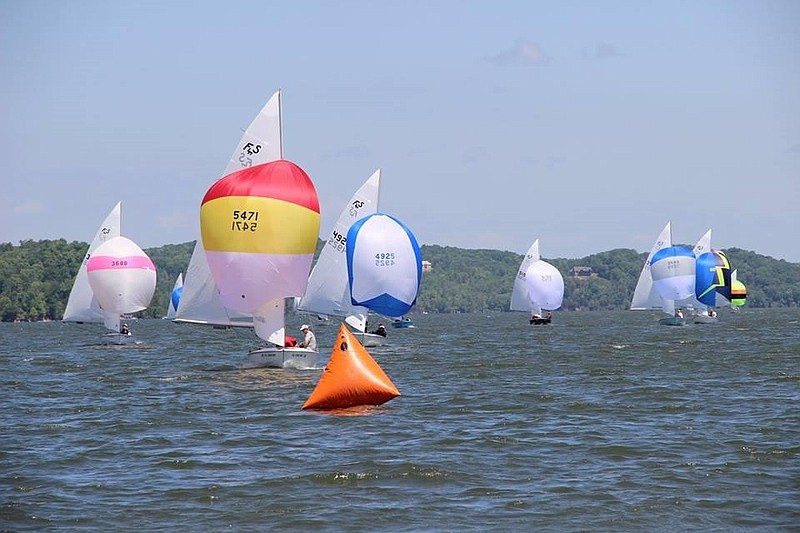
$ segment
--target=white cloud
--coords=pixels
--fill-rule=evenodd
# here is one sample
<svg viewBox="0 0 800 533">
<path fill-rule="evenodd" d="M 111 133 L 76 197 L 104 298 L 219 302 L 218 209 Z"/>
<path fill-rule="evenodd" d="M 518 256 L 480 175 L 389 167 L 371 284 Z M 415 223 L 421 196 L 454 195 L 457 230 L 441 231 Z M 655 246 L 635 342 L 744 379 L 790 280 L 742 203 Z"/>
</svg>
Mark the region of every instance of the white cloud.
<svg viewBox="0 0 800 533">
<path fill-rule="evenodd" d="M 550 60 L 544 53 L 540 45 L 535 42 L 519 40 L 512 48 L 500 51 L 498 54 L 486 58 L 489 62 L 498 66 L 502 66 L 510 64 L 541 64 Z"/>
</svg>

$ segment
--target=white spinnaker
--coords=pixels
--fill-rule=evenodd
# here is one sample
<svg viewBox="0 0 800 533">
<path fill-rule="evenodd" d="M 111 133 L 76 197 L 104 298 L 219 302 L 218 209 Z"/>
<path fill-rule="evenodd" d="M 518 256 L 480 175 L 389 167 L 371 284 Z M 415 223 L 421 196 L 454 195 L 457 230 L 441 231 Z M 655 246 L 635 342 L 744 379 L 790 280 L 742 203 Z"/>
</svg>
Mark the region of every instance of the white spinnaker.
<svg viewBox="0 0 800 533">
<path fill-rule="evenodd" d="M 563 278 L 557 268 L 543 260 L 538 260 L 531 264 L 526 273 L 526 283 L 531 304 L 531 311 L 540 314 L 542 309 L 554 310 L 559 308 L 562 303 L 564 291 L 564 283 Z"/>
</svg>

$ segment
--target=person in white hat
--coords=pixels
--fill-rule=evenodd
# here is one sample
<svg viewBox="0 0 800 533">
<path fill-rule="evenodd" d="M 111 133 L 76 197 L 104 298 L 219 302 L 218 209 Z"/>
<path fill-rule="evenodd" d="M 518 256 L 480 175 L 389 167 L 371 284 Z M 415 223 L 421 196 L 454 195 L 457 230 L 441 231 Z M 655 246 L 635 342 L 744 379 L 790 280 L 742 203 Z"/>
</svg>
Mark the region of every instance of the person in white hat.
<svg viewBox="0 0 800 533">
<path fill-rule="evenodd" d="M 315 336 L 307 324 L 303 324 L 300 329 L 304 334 L 304 340 L 298 344 L 300 345 L 298 346 L 310 349 L 316 351 L 317 349 L 317 344 Z"/>
</svg>

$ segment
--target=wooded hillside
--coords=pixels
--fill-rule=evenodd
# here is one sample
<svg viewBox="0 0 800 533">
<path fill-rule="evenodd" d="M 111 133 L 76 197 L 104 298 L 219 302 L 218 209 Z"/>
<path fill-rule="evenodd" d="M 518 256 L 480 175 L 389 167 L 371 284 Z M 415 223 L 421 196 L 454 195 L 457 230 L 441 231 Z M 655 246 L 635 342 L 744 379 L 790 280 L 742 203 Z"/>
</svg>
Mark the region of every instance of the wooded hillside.
<svg viewBox="0 0 800 533">
<path fill-rule="evenodd" d="M 415 311 L 436 313 L 498 311 L 508 311 L 512 284 L 523 256 L 512 252 L 485 249 L 477 250 L 425 244 L 422 248 L 423 259 L 432 263 L 432 271 L 425 273 Z M 0 244 L 0 317 L 1 321 L 61 319 L 75 275 L 88 247 L 87 243 L 61 240 L 24 241 L 18 246 L 7 243 Z M 630 249 L 616 249 L 576 259 L 545 258 L 560 270 L 565 280 L 565 296 L 562 308 L 568 310 L 607 310 L 627 308 L 646 255 Z M 751 307 L 800 307 L 800 264 L 787 262 L 737 248 L 724 250 L 748 290 L 747 305 Z M 165 314 L 171 291 L 178 274 L 185 271 L 194 246 L 193 241 L 145 250 L 157 266 L 158 286 L 150 308 L 139 315 L 159 318 Z M 579 278 L 570 277 L 570 268 L 579 266 L 590 267 L 595 275 Z"/>
</svg>

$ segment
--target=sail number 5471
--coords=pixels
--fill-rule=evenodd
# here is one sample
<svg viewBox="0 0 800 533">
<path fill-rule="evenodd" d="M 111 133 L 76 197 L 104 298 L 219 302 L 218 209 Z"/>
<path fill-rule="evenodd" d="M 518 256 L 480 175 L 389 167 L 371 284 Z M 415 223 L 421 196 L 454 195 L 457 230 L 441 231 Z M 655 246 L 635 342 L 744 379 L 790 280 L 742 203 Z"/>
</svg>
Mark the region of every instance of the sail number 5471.
<svg viewBox="0 0 800 533">
<path fill-rule="evenodd" d="M 255 231 L 257 227 L 258 215 L 258 211 L 238 210 L 234 210 L 232 213 L 231 231 Z"/>
</svg>

